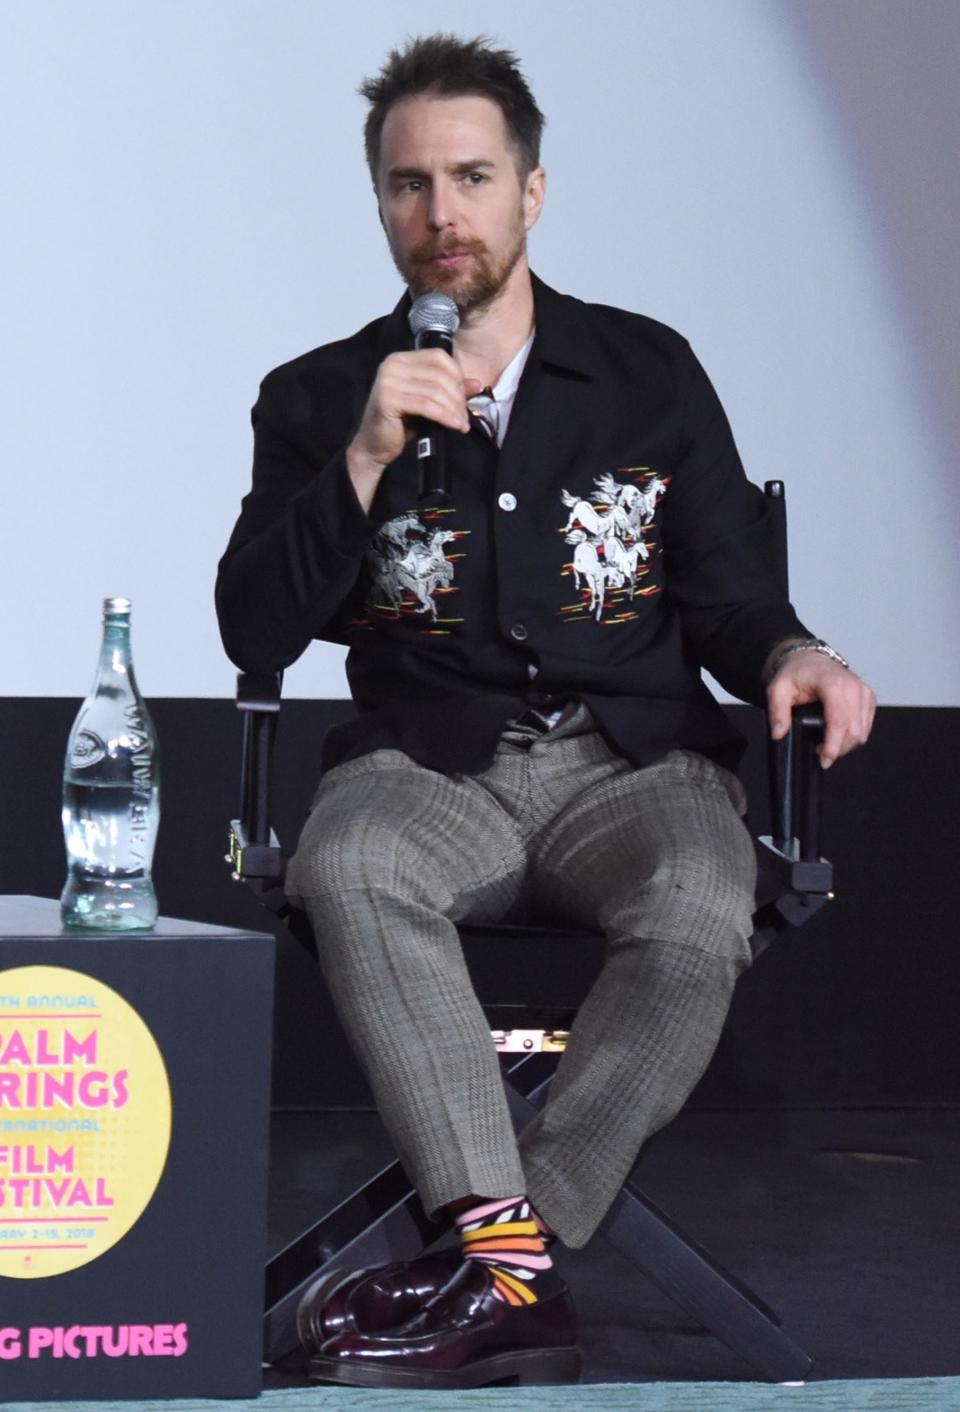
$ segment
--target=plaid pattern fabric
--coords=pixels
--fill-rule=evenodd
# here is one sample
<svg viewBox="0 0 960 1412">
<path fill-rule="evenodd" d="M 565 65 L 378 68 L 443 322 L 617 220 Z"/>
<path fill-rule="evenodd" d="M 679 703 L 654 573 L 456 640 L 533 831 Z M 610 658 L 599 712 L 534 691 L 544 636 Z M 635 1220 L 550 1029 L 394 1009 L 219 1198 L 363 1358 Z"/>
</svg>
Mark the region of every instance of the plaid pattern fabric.
<svg viewBox="0 0 960 1412">
<path fill-rule="evenodd" d="M 490 770 L 479 776 L 448 776 L 423 768 L 398 751 L 382 750 L 336 767 L 323 779 L 288 873 L 288 890 L 309 912 L 327 982 L 399 1154 L 429 1211 L 470 1194 L 493 1198 L 524 1192 L 566 1245 L 583 1246 L 601 1221 L 647 1137 L 674 1116 L 706 1066 L 720 1033 L 737 975 L 748 965 L 755 876 L 754 848 L 741 819 L 744 800 L 736 778 L 700 755 L 680 750 L 641 770 L 613 752 L 583 706 L 571 705 L 552 728 L 507 727 Z M 581 1007 L 546 1107 L 516 1142 L 507 1110 L 495 1049 L 465 966 L 455 923 L 497 921 L 522 892 L 604 931 L 608 942 L 605 968 Z"/>
</svg>

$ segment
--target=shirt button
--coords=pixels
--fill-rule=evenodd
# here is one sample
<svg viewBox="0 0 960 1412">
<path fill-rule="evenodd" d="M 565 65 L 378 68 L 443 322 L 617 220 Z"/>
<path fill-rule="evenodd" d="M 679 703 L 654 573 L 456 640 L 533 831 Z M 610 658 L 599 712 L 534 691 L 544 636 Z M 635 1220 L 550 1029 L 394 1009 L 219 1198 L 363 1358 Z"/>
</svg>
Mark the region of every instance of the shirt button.
<svg viewBox="0 0 960 1412">
<path fill-rule="evenodd" d="M 528 631 L 525 625 L 521 623 L 515 623 L 509 628 L 510 636 L 516 641 L 521 642 L 526 640 L 528 636 Z"/>
<path fill-rule="evenodd" d="M 505 511 L 513 511 L 517 505 L 517 500 L 515 495 L 506 491 L 498 497 L 498 506 Z"/>
</svg>

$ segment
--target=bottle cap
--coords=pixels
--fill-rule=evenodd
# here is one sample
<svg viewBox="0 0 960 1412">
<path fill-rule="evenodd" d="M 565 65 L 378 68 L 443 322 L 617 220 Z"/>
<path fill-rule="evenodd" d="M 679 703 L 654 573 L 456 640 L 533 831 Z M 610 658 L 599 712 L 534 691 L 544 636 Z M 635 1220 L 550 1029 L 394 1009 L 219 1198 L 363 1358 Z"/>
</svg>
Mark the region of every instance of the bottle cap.
<svg viewBox="0 0 960 1412">
<path fill-rule="evenodd" d="M 103 611 L 104 615 L 129 614 L 131 610 L 131 600 L 125 597 L 109 597 L 104 599 L 103 604 Z"/>
</svg>

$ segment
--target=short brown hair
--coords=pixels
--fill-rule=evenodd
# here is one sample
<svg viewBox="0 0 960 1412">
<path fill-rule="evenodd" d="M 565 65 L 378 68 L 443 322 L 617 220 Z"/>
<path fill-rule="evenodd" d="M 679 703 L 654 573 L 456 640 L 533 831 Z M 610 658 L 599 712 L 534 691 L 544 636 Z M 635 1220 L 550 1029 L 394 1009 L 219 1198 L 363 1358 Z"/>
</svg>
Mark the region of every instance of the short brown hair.
<svg viewBox="0 0 960 1412">
<path fill-rule="evenodd" d="M 371 175 L 376 186 L 383 123 L 390 108 L 401 99 L 427 93 L 442 96 L 483 96 L 497 103 L 503 115 L 509 139 L 516 152 L 518 169 L 523 177 L 539 165 L 541 135 L 545 120 L 519 67 L 517 56 L 509 50 L 495 48 L 483 35 L 468 41 L 451 34 L 437 34 L 410 40 L 404 49 L 391 50 L 378 76 L 364 80 L 357 91 L 371 103 L 364 130 L 366 156 Z"/>
</svg>

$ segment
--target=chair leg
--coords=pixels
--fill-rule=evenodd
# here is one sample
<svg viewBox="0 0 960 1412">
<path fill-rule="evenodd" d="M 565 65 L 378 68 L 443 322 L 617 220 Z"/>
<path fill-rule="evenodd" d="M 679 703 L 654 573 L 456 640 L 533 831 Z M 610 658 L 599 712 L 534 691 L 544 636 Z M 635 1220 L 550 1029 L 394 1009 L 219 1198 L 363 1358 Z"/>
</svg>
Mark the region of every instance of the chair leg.
<svg viewBox="0 0 960 1412">
<path fill-rule="evenodd" d="M 812 1366 L 812 1358 L 784 1332 L 776 1315 L 749 1289 L 684 1232 L 642 1192 L 633 1180 L 629 1178 L 597 1231 L 675 1303 L 767 1379 L 778 1382 L 802 1380 Z M 537 1054 L 512 1065 L 505 1081 L 512 1117 L 519 1127 L 531 1119 L 541 1106 L 550 1080 Z"/>
<path fill-rule="evenodd" d="M 686 1312 L 766 1378 L 777 1383 L 804 1379 L 811 1368 L 813 1359 L 784 1332 L 776 1316 L 754 1294 L 678 1228 L 628 1180 L 601 1225 L 598 1232 L 642 1270 L 645 1275 Z"/>
</svg>

